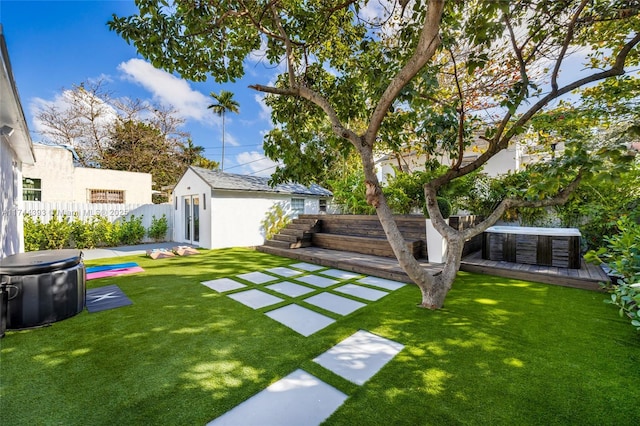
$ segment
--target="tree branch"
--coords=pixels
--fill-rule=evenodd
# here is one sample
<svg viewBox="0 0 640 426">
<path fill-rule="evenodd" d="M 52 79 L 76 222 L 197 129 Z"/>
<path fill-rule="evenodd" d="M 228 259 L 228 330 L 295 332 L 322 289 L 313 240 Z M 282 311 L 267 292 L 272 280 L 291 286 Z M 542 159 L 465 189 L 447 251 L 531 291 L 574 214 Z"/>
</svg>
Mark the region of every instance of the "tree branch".
<svg viewBox="0 0 640 426">
<path fill-rule="evenodd" d="M 293 66 L 293 53 L 291 41 L 288 36 L 283 27 L 281 22 L 280 17 L 274 5 L 272 3 L 271 8 L 271 12 L 281 37 L 284 42 L 286 51 L 287 67 L 287 71 L 289 79 L 289 84 L 292 88 L 296 86 L 296 79 L 295 72 Z"/>
<path fill-rule="evenodd" d="M 563 60 L 571 40 L 573 37 L 575 27 L 579 17 L 581 13 L 584 9 L 589 1 L 590 0 L 583 0 L 578 7 L 576 12 L 567 26 L 567 32 L 563 44 L 562 44 L 560 53 L 556 61 L 551 77 L 551 82 L 552 90 L 557 91 L 558 87 L 557 79 L 560 69 Z"/>
<path fill-rule="evenodd" d="M 372 146 L 384 118 L 396 97 L 406 85 L 420 70 L 435 53 L 437 48 L 440 44 L 439 29 L 444 6 L 444 0 L 430 0 L 427 11 L 427 15 L 421 31 L 420 37 L 415 51 L 411 57 L 398 73 L 391 81 L 377 103 L 376 107 L 371 116 L 369 125 L 364 135 L 364 141 Z"/>
<path fill-rule="evenodd" d="M 458 142 L 458 156 L 456 164 L 451 168 L 458 169 L 462 163 L 464 156 L 464 135 L 465 113 L 464 99 L 459 79 L 458 72 L 457 64 L 452 50 L 448 49 L 452 59 L 454 70 L 454 77 L 457 91 L 460 102 L 460 106 L 457 110 L 459 117 L 458 132 L 457 136 Z"/>
<path fill-rule="evenodd" d="M 615 64 L 607 70 L 577 80 L 549 93 L 518 118 L 507 133 L 503 135 L 499 143 L 495 144 L 490 143 L 488 149 L 475 160 L 467 165 L 456 170 L 450 169 L 444 174 L 432 181 L 437 188 L 450 181 L 458 177 L 466 175 L 476 170 L 486 163 L 492 156 L 506 147 L 515 134 L 517 129 L 527 123 L 530 119 L 550 102 L 555 99 L 561 96 L 587 84 L 608 78 L 624 74 L 624 65 L 627 57 L 633 48 L 640 43 L 640 33 L 636 33 L 634 37 L 626 43 L 616 56 Z M 497 138 L 493 138 L 491 142 Z"/>
<path fill-rule="evenodd" d="M 324 111 L 330 121 L 335 134 L 350 141 L 359 149 L 358 143 L 362 140 L 357 134 L 344 126 L 339 119 L 335 110 L 325 98 L 304 86 L 300 86 L 292 88 L 279 88 L 255 84 L 248 87 L 261 92 L 279 95 L 300 97 L 313 103 Z"/>
</svg>

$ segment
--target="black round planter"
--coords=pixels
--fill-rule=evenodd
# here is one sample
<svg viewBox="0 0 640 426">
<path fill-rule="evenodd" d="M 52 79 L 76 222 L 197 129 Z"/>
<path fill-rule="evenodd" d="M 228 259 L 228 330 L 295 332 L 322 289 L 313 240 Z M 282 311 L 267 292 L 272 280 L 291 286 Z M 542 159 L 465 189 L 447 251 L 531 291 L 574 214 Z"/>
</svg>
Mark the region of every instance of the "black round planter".
<svg viewBox="0 0 640 426">
<path fill-rule="evenodd" d="M 6 316 L 6 329 L 19 329 L 39 326 L 62 320 L 80 313 L 85 307 L 86 296 L 85 269 L 82 259 L 82 253 L 78 250 L 67 249 L 39 251 L 15 254 L 0 260 L 0 284 L 6 291 L 6 312 L 1 313 Z"/>
</svg>

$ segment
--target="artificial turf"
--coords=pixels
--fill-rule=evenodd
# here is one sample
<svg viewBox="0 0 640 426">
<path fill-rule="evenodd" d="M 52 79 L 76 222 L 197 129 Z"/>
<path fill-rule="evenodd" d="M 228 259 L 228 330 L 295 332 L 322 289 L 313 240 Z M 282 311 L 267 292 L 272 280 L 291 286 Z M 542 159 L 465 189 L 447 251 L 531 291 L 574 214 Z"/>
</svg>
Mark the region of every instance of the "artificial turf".
<svg viewBox="0 0 640 426">
<path fill-rule="evenodd" d="M 454 424 L 503 425 L 636 425 L 639 417 L 636 401 L 640 400 L 640 336 L 605 303 L 601 293 L 461 272 L 441 311 L 417 309 L 419 290 L 408 285 L 346 316 L 307 338 L 268 318 L 262 310 L 253 310 L 200 284 L 204 281 L 291 264 L 295 261 L 244 249 L 203 251 L 195 256 L 152 260 L 138 255 L 117 260 L 138 262 L 144 273 L 89 281 L 88 288 L 117 284 L 132 301 L 134 305 L 92 314 L 85 312 L 51 326 L 24 331 L 9 331 L 0 342 L 0 422 L 9 425 L 205 424 L 300 367 L 349 395 L 348 399 L 325 423 L 334 425 L 449 425 Z M 359 387 L 314 364 L 311 360 L 361 328 L 398 342 L 406 347 L 374 377 Z M 102 259 L 89 265 L 113 263 L 113 259 Z"/>
</svg>

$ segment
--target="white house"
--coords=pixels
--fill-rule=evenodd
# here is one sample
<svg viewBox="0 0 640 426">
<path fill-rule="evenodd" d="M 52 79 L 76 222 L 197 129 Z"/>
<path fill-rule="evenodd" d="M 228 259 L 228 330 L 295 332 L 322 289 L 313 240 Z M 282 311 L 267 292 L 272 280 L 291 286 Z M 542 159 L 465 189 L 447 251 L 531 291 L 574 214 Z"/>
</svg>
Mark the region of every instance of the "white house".
<svg viewBox="0 0 640 426">
<path fill-rule="evenodd" d="M 541 150 L 537 143 L 527 142 L 525 138 L 519 137 L 508 148 L 501 151 L 488 160 L 481 170 L 489 176 L 494 177 L 522 170 L 525 165 L 537 162 L 547 158 L 552 154 Z M 425 162 L 430 158 L 434 158 L 444 165 L 450 165 L 453 160 L 446 154 L 441 154 L 429 157 L 425 154 L 419 154 L 413 150 L 396 154 L 390 154 L 380 157 L 376 163 L 379 182 L 386 182 L 388 176 L 395 176 L 394 167 L 406 171 L 421 171 L 425 169 Z M 478 138 L 473 145 L 464 152 L 462 164 L 467 164 L 475 160 L 487 147 L 487 142 Z M 560 142 L 554 149 L 560 152 L 564 149 L 564 143 Z"/>
<path fill-rule="evenodd" d="M 22 204 L 22 169 L 24 164 L 32 164 L 35 160 L 29 131 L 26 122 L 13 75 L 3 31 L 0 24 L 0 54 L 1 58 L 0 81 L 0 221 L 0 258 L 24 251 Z"/>
<path fill-rule="evenodd" d="M 24 201 L 60 202 L 93 203 L 146 204 L 152 203 L 152 174 L 144 173 L 80 167 L 74 165 L 72 150 L 62 146 L 54 145 L 33 144 L 36 164 L 24 166 L 23 171 Z"/>
<path fill-rule="evenodd" d="M 329 200 L 332 196 L 331 192 L 317 185 L 305 186 L 298 184 L 283 184 L 272 187 L 268 185 L 268 178 L 233 174 L 190 166 L 175 186 L 173 197 L 175 215 L 173 240 L 176 242 L 189 243 L 205 248 L 244 247 L 261 245 L 264 241 L 264 232 L 261 226 L 267 212 L 274 204 L 281 203 L 294 214 L 315 214 L 325 211 Z"/>
</svg>

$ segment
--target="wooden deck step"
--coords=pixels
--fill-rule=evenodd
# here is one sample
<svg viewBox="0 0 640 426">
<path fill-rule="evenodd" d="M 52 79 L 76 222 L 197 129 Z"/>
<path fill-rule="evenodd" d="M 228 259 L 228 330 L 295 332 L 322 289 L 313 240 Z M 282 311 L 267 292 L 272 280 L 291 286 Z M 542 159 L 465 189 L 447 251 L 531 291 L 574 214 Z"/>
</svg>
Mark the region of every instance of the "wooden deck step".
<svg viewBox="0 0 640 426">
<path fill-rule="evenodd" d="M 322 233 L 314 233 L 312 236 L 312 245 L 316 247 L 335 250 L 340 250 L 363 254 L 395 258 L 392 248 L 386 238 L 345 235 Z M 415 258 L 420 258 L 423 245 L 422 240 L 412 240 L 407 242 L 407 247 Z"/>
</svg>

